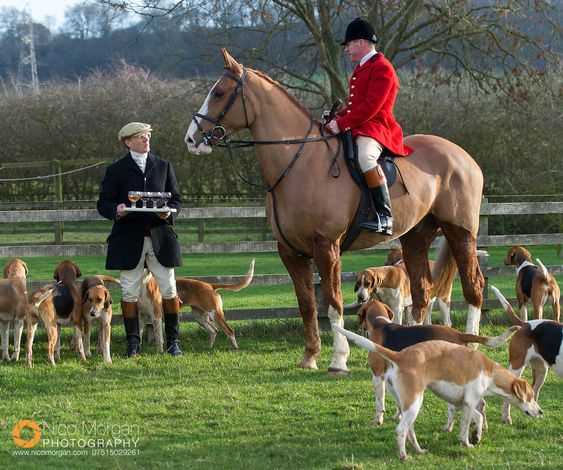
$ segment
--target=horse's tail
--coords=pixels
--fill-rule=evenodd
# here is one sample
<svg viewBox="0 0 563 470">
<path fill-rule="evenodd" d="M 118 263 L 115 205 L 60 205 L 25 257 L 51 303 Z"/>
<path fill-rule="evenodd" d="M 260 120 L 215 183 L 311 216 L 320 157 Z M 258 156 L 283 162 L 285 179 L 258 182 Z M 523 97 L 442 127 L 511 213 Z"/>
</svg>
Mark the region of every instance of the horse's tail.
<svg viewBox="0 0 563 470">
<path fill-rule="evenodd" d="M 439 242 L 438 253 L 438 257 L 433 266 L 431 272 L 433 284 L 431 297 L 437 297 L 443 299 L 450 299 L 454 279 L 457 272 L 457 266 L 447 240 L 444 238 Z"/>
</svg>

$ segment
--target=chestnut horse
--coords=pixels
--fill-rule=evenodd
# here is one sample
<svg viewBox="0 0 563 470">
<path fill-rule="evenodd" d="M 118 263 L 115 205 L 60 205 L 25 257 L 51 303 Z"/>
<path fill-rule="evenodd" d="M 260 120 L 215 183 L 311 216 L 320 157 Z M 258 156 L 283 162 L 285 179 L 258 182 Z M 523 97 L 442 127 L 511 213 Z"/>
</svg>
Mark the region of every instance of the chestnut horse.
<svg viewBox="0 0 563 470">
<path fill-rule="evenodd" d="M 243 67 L 223 49 L 225 71 L 211 89 L 199 112 L 194 114 L 185 138 L 189 152 L 206 155 L 212 151 L 211 145 L 218 142 L 228 145 L 230 133 L 243 128 L 250 128 L 263 179 L 269 187 L 267 195 L 267 214 L 278 245 L 278 252 L 292 279 L 304 325 L 305 349 L 301 367 L 315 369 L 321 346 L 313 284 L 313 260 L 320 274 L 322 291 L 328 303 L 328 314 L 331 324 L 343 325 L 340 246 L 357 210 L 361 192 L 347 171 L 337 138 L 324 139 L 320 124 L 312 118 L 310 112 L 276 82 L 261 72 Z M 410 156 L 396 159 L 401 178 L 390 188 L 394 220 L 392 237 L 363 231 L 349 249 L 362 249 L 396 238 L 400 239 L 411 284 L 413 304 L 413 318 L 420 324 L 426 312 L 432 280 L 427 251 L 440 229 L 447 241 L 439 254 L 434 272 L 447 274 L 457 264 L 465 298 L 469 305 L 466 331 L 477 334 L 479 327 L 482 299 L 483 279 L 476 256 L 476 240 L 483 183 L 482 172 L 476 163 L 463 149 L 444 139 L 429 135 L 406 136 L 405 143 L 414 150 Z M 329 371 L 338 374 L 347 372 L 348 343 L 345 337 L 333 331 L 333 353 Z"/>
</svg>

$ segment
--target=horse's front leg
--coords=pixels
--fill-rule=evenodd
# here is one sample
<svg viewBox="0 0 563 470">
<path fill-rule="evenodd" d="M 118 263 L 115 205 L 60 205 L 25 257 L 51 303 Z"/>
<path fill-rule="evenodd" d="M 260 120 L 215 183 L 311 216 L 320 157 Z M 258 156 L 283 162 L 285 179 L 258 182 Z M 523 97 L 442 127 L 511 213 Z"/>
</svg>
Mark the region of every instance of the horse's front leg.
<svg viewBox="0 0 563 470">
<path fill-rule="evenodd" d="M 278 242 L 278 252 L 280 257 L 292 279 L 299 306 L 300 313 L 304 324 L 305 348 L 303 359 L 300 364 L 300 367 L 310 369 L 317 369 L 317 359 L 320 353 L 321 343 L 317 318 L 317 314 L 314 290 L 313 285 L 313 265 L 311 259 L 298 255 Z"/>
<path fill-rule="evenodd" d="M 331 325 L 337 325 L 344 328 L 343 309 L 343 303 L 341 289 L 341 265 L 340 252 L 338 244 L 318 235 L 314 238 L 313 254 L 321 279 L 321 286 L 323 294 L 328 304 L 328 315 Z M 331 362 L 328 371 L 333 374 L 343 375 L 348 373 L 347 362 L 350 352 L 347 339 L 341 334 L 333 331 L 333 353 Z"/>
</svg>

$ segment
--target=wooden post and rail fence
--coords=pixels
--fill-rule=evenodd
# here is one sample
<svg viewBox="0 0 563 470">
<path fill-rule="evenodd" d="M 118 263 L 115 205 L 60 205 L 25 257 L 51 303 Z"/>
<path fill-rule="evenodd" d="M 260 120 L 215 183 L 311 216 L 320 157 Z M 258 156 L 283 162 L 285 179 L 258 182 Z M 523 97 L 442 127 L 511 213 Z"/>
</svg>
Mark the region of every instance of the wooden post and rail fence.
<svg viewBox="0 0 563 470">
<path fill-rule="evenodd" d="M 506 235 L 488 235 L 488 217 L 501 215 L 556 214 L 563 214 L 563 202 L 490 203 L 484 200 L 481 207 L 480 233 L 478 239 L 478 246 L 485 251 L 488 246 L 535 245 L 563 245 L 563 233 Z M 59 237 L 55 236 L 55 240 L 60 243 L 37 245 L 20 245 L 0 246 L 0 257 L 16 257 L 49 256 L 68 257 L 88 255 L 105 256 L 106 244 L 64 244 L 61 229 Z M 86 222 L 104 220 L 95 209 L 73 210 L 50 210 L 0 211 L 0 224 L 11 224 L 35 222 L 45 222 L 52 223 L 56 230 L 66 222 Z M 201 208 L 185 208 L 179 215 L 179 219 L 197 222 L 215 219 L 264 219 L 266 215 L 264 207 L 203 207 Z M 218 253 L 269 252 L 276 251 L 276 241 L 248 241 L 228 243 L 195 243 L 182 245 L 182 254 L 199 253 L 220 254 Z M 257 319 L 299 317 L 297 308 L 273 308 L 254 310 L 228 310 L 229 319 Z M 273 285 L 290 283 L 289 275 L 256 275 L 252 284 Z M 488 267 L 486 255 L 480 257 L 481 266 L 485 276 L 514 274 L 513 267 Z M 241 276 L 215 276 L 200 278 L 216 282 L 233 282 Z M 397 245 L 397 241 L 381 244 L 368 250 L 385 250 Z M 485 292 L 485 309 L 499 306 L 497 301 L 488 298 L 488 292 Z M 548 266 L 549 271 L 557 275 L 563 273 L 563 266 Z M 342 273 L 343 282 L 352 280 L 354 273 Z M 464 307 L 464 302 L 453 302 L 453 309 Z"/>
</svg>

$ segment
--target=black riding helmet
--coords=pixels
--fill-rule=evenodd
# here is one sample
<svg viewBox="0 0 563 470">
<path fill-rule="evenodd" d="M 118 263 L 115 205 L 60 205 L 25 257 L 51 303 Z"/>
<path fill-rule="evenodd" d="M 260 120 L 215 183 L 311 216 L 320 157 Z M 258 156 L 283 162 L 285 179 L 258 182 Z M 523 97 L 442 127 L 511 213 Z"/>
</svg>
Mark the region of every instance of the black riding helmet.
<svg viewBox="0 0 563 470">
<path fill-rule="evenodd" d="M 363 39 L 376 43 L 377 39 L 374 28 L 365 20 L 359 17 L 350 22 L 348 26 L 345 33 L 345 40 L 340 44 L 344 46 L 348 43 L 354 40 Z"/>
</svg>

